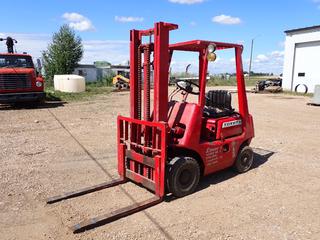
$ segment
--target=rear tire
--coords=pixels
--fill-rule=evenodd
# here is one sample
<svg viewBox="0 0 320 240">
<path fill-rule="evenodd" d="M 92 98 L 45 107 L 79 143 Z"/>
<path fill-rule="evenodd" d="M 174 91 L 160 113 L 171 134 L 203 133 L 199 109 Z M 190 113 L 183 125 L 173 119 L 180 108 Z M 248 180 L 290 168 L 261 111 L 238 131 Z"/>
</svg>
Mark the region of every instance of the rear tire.
<svg viewBox="0 0 320 240">
<path fill-rule="evenodd" d="M 247 146 L 244 146 L 239 152 L 233 167 L 236 172 L 241 173 L 247 172 L 252 166 L 253 160 L 253 151 L 251 147 Z"/>
<path fill-rule="evenodd" d="M 200 176 L 200 169 L 199 165 L 195 159 L 190 157 L 175 157 L 170 161 L 168 169 L 167 178 L 167 185 L 168 189 L 174 196 L 178 197 L 182 197 L 190 194 L 194 192 L 199 182 Z"/>
</svg>

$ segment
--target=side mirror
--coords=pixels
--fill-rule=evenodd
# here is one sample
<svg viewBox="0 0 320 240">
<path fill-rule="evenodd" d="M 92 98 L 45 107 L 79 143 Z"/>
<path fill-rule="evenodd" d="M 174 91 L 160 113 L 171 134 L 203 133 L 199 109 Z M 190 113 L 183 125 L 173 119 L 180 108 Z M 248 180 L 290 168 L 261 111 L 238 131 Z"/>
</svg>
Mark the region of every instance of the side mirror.
<svg viewBox="0 0 320 240">
<path fill-rule="evenodd" d="M 37 61 L 36 66 L 36 70 L 37 76 L 41 77 L 42 75 L 42 67 L 41 60 L 39 59 L 35 60 Z"/>
<path fill-rule="evenodd" d="M 39 59 L 37 59 L 37 66 L 36 66 L 39 71 L 41 72 L 42 67 L 41 60 Z"/>
</svg>

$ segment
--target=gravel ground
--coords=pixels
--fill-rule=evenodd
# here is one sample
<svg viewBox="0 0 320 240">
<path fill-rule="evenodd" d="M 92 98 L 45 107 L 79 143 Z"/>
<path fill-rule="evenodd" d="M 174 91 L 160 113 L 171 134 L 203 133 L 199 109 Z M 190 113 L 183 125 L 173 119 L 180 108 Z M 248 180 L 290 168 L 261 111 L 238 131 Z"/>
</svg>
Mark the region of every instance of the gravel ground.
<svg viewBox="0 0 320 240">
<path fill-rule="evenodd" d="M 129 92 L 119 92 L 103 96 L 99 96 L 90 101 L 67 104 L 48 104 L 42 108 L 30 109 L 17 109 L 4 106 L 0 107 L 0 162 L 0 239 L 172 239 L 320 239 L 320 108 L 307 106 L 308 98 L 288 95 L 248 94 L 250 110 L 254 118 L 256 136 L 252 144 L 256 151 L 254 168 L 245 174 L 237 175 L 230 170 L 225 170 L 202 179 L 198 190 L 192 195 L 179 199 L 167 201 L 141 212 L 114 222 L 80 234 L 73 234 L 69 227 L 88 217 L 93 217 L 150 197 L 149 192 L 130 183 L 112 189 L 108 189 L 51 205 L 45 205 L 45 199 L 50 196 L 103 182 L 117 177 L 116 162 L 116 118 L 117 114 L 128 115 Z"/>
</svg>

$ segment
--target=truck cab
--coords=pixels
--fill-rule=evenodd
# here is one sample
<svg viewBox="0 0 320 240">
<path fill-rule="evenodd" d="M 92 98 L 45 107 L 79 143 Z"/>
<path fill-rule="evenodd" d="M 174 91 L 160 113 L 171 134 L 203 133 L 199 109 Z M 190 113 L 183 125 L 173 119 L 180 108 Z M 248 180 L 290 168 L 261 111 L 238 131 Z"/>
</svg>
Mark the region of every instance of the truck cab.
<svg viewBox="0 0 320 240">
<path fill-rule="evenodd" d="M 0 104 L 5 103 L 28 102 L 40 102 L 45 99 L 44 84 L 44 80 L 40 72 L 36 70 L 31 56 L 27 54 L 5 53 L 0 53 Z"/>
</svg>

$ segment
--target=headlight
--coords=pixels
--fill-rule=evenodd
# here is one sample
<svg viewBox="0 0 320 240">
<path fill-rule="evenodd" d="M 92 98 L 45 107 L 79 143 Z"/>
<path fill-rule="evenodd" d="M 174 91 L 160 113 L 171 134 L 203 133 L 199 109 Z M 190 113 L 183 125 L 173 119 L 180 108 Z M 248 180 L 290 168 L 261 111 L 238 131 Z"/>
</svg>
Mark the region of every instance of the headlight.
<svg viewBox="0 0 320 240">
<path fill-rule="evenodd" d="M 217 56 L 216 55 L 213 51 L 212 53 L 208 53 L 207 56 L 208 61 L 213 61 L 211 62 L 215 61 Z"/>
<path fill-rule="evenodd" d="M 42 87 L 43 84 L 41 83 L 43 82 L 37 81 L 36 82 L 36 87 Z"/>
<path fill-rule="evenodd" d="M 207 48 L 208 52 L 208 53 L 212 53 L 215 52 L 216 48 L 216 45 L 212 43 L 213 44 L 209 44 Z"/>
<path fill-rule="evenodd" d="M 207 50 L 207 57 L 208 61 L 215 61 L 216 59 L 216 53 L 215 55 L 216 45 L 213 43 L 212 43 L 208 45 Z"/>
</svg>

